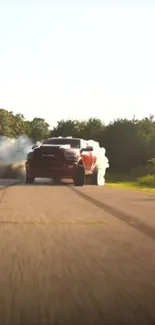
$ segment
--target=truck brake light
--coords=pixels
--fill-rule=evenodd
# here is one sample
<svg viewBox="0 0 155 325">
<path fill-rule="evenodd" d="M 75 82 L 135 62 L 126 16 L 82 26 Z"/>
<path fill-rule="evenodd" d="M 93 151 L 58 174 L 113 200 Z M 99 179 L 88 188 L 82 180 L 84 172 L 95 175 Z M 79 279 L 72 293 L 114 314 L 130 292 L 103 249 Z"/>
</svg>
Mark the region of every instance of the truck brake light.
<svg viewBox="0 0 155 325">
<path fill-rule="evenodd" d="M 77 156 L 76 153 L 72 152 L 70 152 L 66 151 L 64 154 L 66 159 L 72 161 L 76 161 L 77 160 Z"/>
</svg>

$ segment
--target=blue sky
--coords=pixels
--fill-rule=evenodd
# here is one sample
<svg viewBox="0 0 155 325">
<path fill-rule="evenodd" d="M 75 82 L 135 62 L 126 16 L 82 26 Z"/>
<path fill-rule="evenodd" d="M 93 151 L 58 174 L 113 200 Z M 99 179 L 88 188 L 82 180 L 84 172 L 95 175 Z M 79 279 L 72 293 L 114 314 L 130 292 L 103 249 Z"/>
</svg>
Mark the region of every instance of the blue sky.
<svg viewBox="0 0 155 325">
<path fill-rule="evenodd" d="M 0 0 L 0 107 L 24 114 L 26 118 L 31 119 L 36 116 L 45 118 L 51 126 L 55 124 L 57 120 L 71 118 L 84 119 L 93 116 L 99 117 L 107 123 L 117 117 L 123 117 L 132 118 L 134 114 L 139 118 L 155 113 L 155 2 L 147 1 L 128 1 L 124 5 L 122 1 L 103 1 L 94 3 L 86 0 L 81 4 L 71 2 L 65 3 L 61 1 L 37 1 L 27 0 L 15 1 Z"/>
</svg>

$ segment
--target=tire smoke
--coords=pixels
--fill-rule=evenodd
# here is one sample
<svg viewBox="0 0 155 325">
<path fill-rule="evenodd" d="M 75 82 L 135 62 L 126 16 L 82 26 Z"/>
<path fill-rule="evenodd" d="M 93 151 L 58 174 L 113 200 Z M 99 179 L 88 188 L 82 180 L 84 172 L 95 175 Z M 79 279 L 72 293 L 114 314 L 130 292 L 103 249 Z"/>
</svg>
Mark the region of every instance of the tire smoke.
<svg viewBox="0 0 155 325">
<path fill-rule="evenodd" d="M 25 173 L 25 162 L 27 154 L 30 151 L 33 144 L 32 140 L 27 137 L 27 136 L 23 135 L 16 139 L 12 139 L 4 137 L 5 136 L 0 136 L 0 178 L 23 178 L 23 177 Z"/>
<path fill-rule="evenodd" d="M 88 140 L 88 145 L 93 147 L 93 149 L 94 153 L 97 158 L 96 163 L 96 165 L 99 171 L 101 181 L 102 180 L 99 185 L 104 185 L 105 183 L 105 179 L 106 171 L 109 167 L 109 161 L 106 155 L 106 151 L 104 147 L 100 147 L 99 143 L 93 140 Z"/>
</svg>

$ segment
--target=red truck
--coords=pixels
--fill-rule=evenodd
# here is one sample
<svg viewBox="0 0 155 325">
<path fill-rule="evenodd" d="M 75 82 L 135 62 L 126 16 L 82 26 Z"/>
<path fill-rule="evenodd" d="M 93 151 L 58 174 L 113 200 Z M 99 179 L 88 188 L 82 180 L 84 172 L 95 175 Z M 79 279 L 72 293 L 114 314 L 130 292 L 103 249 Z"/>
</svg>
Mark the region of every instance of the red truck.
<svg viewBox="0 0 155 325">
<path fill-rule="evenodd" d="M 100 173 L 99 169 L 96 164 L 97 158 L 95 154 L 92 146 L 89 146 L 87 141 L 82 139 L 69 137 L 55 137 L 43 141 L 40 146 L 34 145 L 29 153 L 28 152 L 25 168 L 26 166 L 26 183 L 33 183 L 36 178 L 52 178 L 55 183 L 60 183 L 62 179 L 68 178 L 73 180 L 75 186 L 82 186 L 85 184 L 86 178 L 89 178 L 89 183 L 95 185 L 104 185 L 100 183 L 102 183 L 104 175 Z"/>
</svg>

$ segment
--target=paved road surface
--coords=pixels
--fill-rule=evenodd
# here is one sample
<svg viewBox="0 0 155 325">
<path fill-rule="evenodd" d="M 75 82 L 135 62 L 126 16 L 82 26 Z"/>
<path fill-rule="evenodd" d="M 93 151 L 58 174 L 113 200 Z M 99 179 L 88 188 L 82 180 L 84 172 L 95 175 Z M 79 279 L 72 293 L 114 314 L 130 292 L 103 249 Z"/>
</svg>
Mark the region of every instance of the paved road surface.
<svg viewBox="0 0 155 325">
<path fill-rule="evenodd" d="M 155 195 L 105 187 L 86 186 L 82 188 L 76 188 L 72 186 L 53 186 L 49 183 L 44 184 L 39 183 L 34 186 L 28 186 L 21 184 L 9 187 L 10 181 L 1 181 L 0 198 L 0 324 L 5 325 L 94 325 L 108 324 L 129 325 L 155 325 Z"/>
</svg>

